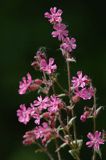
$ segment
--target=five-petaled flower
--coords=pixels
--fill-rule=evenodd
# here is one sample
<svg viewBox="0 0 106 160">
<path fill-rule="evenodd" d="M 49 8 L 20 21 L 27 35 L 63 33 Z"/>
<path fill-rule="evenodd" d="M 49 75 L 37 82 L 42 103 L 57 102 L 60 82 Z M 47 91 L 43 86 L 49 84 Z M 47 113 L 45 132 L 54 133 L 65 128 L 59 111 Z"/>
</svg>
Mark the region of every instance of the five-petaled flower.
<svg viewBox="0 0 106 160">
<path fill-rule="evenodd" d="M 25 145 L 29 145 L 35 142 L 36 138 L 36 136 L 34 130 L 30 130 L 32 131 L 27 131 L 23 137 L 24 138 L 23 143 Z"/>
<path fill-rule="evenodd" d="M 46 143 L 51 137 L 52 136 L 52 132 L 53 132 L 51 128 L 49 127 L 48 123 L 44 122 L 43 122 L 41 126 L 37 126 L 34 131 L 35 135 L 36 135 L 36 139 L 40 139 L 39 138 L 42 140 L 42 144 Z"/>
<path fill-rule="evenodd" d="M 30 118 L 30 108 L 26 108 L 25 104 L 21 104 L 20 107 L 21 108 L 17 110 L 17 114 L 19 122 L 26 124 L 25 125 L 29 122 Z"/>
<path fill-rule="evenodd" d="M 86 134 L 88 135 L 86 136 L 91 140 L 87 142 L 86 141 L 86 145 L 90 148 L 93 147 L 95 151 L 96 150 L 99 150 L 101 144 L 104 144 L 104 141 L 101 137 L 101 132 L 97 131 L 93 134 L 91 133 Z"/>
<path fill-rule="evenodd" d="M 54 95 L 50 97 L 50 107 L 48 109 L 49 112 L 52 113 L 56 113 L 59 109 L 63 107 L 63 104 L 61 99 Z"/>
<path fill-rule="evenodd" d="M 61 41 L 63 41 L 66 36 L 67 38 L 68 34 L 68 30 L 66 30 L 67 26 L 65 24 L 61 23 L 58 23 L 54 25 L 53 28 L 55 31 L 52 32 L 52 36 L 55 37 L 56 37 Z"/>
<path fill-rule="evenodd" d="M 37 98 L 38 99 L 34 101 L 34 106 L 38 106 L 38 109 L 41 111 L 45 109 L 47 109 L 47 108 L 49 105 L 49 97 L 45 97 L 43 100 L 42 96 L 40 96 Z"/>
<path fill-rule="evenodd" d="M 56 10 L 58 9 L 55 7 L 52 8 L 50 8 L 50 13 L 48 12 L 45 13 L 44 16 L 49 19 L 49 22 L 55 24 L 56 23 L 60 23 L 62 20 L 61 16 L 63 12 L 61 9 Z"/>
<path fill-rule="evenodd" d="M 49 62 L 48 65 L 45 59 L 43 59 L 41 60 L 40 65 L 40 70 L 46 72 L 47 74 L 51 74 L 51 73 L 55 72 L 55 71 L 57 68 L 56 64 L 54 64 L 54 58 L 49 58 Z"/>
<path fill-rule="evenodd" d="M 31 73 L 27 73 L 27 78 L 25 77 L 23 77 L 21 82 L 19 84 L 19 90 L 18 91 L 20 95 L 25 94 L 28 89 L 30 86 L 32 82 L 32 78 L 30 74 Z"/>
<path fill-rule="evenodd" d="M 90 88 L 84 88 L 80 90 L 76 90 L 75 93 L 75 94 L 84 100 L 90 100 L 94 95 L 94 90 L 91 86 Z"/>
<path fill-rule="evenodd" d="M 77 74 L 78 77 L 73 77 L 72 80 L 72 84 L 74 88 L 74 89 L 79 88 L 79 87 L 84 88 L 87 83 L 88 82 L 89 82 L 88 76 L 86 75 L 83 76 L 82 71 L 78 71 Z"/>
<path fill-rule="evenodd" d="M 76 50 L 76 39 L 75 38 L 71 38 L 67 37 L 62 41 L 64 42 L 60 45 L 60 49 L 67 53 L 68 52 L 72 52 L 75 48 Z"/>
</svg>

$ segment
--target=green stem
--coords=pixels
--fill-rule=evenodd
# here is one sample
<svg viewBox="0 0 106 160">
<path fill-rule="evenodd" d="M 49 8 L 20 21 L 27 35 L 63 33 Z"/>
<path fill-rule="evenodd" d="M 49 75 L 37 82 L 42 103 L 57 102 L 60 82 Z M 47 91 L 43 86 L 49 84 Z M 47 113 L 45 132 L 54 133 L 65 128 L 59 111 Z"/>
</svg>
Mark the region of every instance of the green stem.
<svg viewBox="0 0 106 160">
<path fill-rule="evenodd" d="M 67 67 L 68 79 L 68 86 L 69 94 L 70 96 L 71 88 L 71 79 L 70 66 L 70 62 L 67 61 Z"/>
<path fill-rule="evenodd" d="M 47 149 L 48 148 L 44 148 L 41 144 L 37 143 L 35 144 L 37 144 L 39 148 L 41 148 L 42 151 L 46 153 L 46 154 L 49 158 L 50 160 L 54 160 L 54 159 L 50 153 Z"/>
<path fill-rule="evenodd" d="M 60 83 L 56 80 L 55 82 L 62 91 L 67 94 L 67 91 L 62 87 Z"/>
<path fill-rule="evenodd" d="M 77 138 L 76 127 L 75 120 L 73 123 L 74 137 L 76 144 L 77 146 Z M 74 114 L 74 109 L 72 109 L 71 113 L 72 111 L 72 117 L 76 116 Z"/>
<path fill-rule="evenodd" d="M 94 150 L 93 153 L 92 160 L 95 160 L 96 158 L 96 152 Z"/>
<path fill-rule="evenodd" d="M 51 76 L 49 76 L 50 81 L 52 81 L 52 88 L 53 94 L 56 94 L 54 86 L 54 82 L 51 78 Z"/>
<path fill-rule="evenodd" d="M 69 96 L 70 98 L 71 86 L 71 78 L 70 67 L 70 63 L 71 62 L 67 61 L 67 65 L 68 79 L 68 84 L 69 92 Z M 76 126 L 75 121 L 74 120 L 73 124 L 74 138 L 77 145 L 77 139 Z M 71 111 L 72 113 L 72 117 L 76 116 L 74 114 L 74 109 L 73 106 Z M 70 104 L 71 106 L 71 101 Z M 68 56 L 67 57 L 68 59 Z"/>
<path fill-rule="evenodd" d="M 58 160 L 61 160 L 61 157 L 59 149 L 57 152 Z M 56 137 L 55 138 L 56 150 L 57 150 L 59 146 L 58 145 Z"/>
<path fill-rule="evenodd" d="M 93 131 L 95 134 L 96 128 L 96 90 L 95 88 L 94 98 L 93 96 L 94 101 L 93 108 L 94 115 L 93 116 Z M 92 160 L 96 160 L 96 153 L 94 149 L 93 153 Z"/>
</svg>

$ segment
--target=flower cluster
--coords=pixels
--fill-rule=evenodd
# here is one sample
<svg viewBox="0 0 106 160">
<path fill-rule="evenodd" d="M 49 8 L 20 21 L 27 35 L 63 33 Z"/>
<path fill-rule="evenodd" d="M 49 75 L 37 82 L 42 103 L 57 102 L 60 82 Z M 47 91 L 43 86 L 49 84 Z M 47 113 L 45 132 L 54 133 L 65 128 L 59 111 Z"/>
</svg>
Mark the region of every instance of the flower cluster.
<svg viewBox="0 0 106 160">
<path fill-rule="evenodd" d="M 82 71 L 78 71 L 77 74 L 78 77 L 73 77 L 72 80 L 72 88 L 74 89 L 75 95 L 76 95 L 81 98 L 85 100 L 91 99 L 94 95 L 94 90 L 92 86 L 90 86 L 90 80 L 87 75 L 84 75 L 83 77 Z"/>
<path fill-rule="evenodd" d="M 21 104 L 19 109 L 17 110 L 17 114 L 19 122 L 26 124 L 30 121 L 31 118 L 34 118 L 35 119 L 34 123 L 39 125 L 42 118 L 44 118 L 46 115 L 46 118 L 52 118 L 50 117 L 55 115 L 53 114 L 55 114 L 61 109 L 62 109 L 64 104 L 63 104 L 62 100 L 58 97 L 54 95 L 53 95 L 49 98 L 50 97 L 45 97 L 43 100 L 42 96 L 36 98 L 38 99 L 34 100 L 34 101 L 32 104 L 31 103 L 29 107 L 26 107 L 25 104 Z"/>
<path fill-rule="evenodd" d="M 53 23 L 53 28 L 54 32 L 53 30 L 52 35 L 54 38 L 58 38 L 59 41 L 61 41 L 60 48 L 62 51 L 62 53 L 66 55 L 66 54 L 71 53 L 75 48 L 76 50 L 76 39 L 72 37 L 69 37 L 69 31 L 67 29 L 67 24 L 66 26 L 63 22 L 62 24 L 62 19 L 61 14 L 62 16 L 62 10 L 59 9 L 58 11 L 57 8 L 55 7 L 53 8 L 51 8 L 50 11 L 51 13 L 46 12 L 44 15 L 46 19 L 47 18 L 52 25 Z M 57 10 L 57 12 L 55 11 Z"/>
<path fill-rule="evenodd" d="M 50 98 L 48 97 L 42 98 L 42 96 L 37 97 L 37 99 L 28 107 L 25 106 L 25 104 L 21 104 L 19 109 L 17 110 L 17 114 L 19 122 L 20 122 L 26 125 L 30 120 L 32 117 L 34 120 L 34 122 L 37 126 L 34 130 L 26 132 L 23 138 L 24 138 L 23 144 L 31 144 L 31 142 L 33 143 L 34 141 L 40 138 L 42 139 L 42 143 L 47 142 L 51 137 L 53 133 L 58 134 L 55 132 L 53 132 L 53 130 L 55 131 L 55 118 L 54 120 L 55 114 L 56 114 L 62 109 L 64 105 L 61 99 L 58 97 L 54 95 L 53 94 Z M 42 122 L 43 120 L 43 124 Z"/>
<path fill-rule="evenodd" d="M 69 37 L 69 32 L 67 29 L 67 25 L 64 24 L 61 16 L 63 12 L 61 9 L 58 9 L 55 7 L 50 8 L 50 12 L 45 12 L 44 16 L 53 26 L 52 37 L 57 38 L 60 42 L 60 49 L 65 60 L 67 68 L 67 76 L 68 86 L 65 81 L 63 86 L 58 80 L 59 73 L 58 75 L 56 71 L 58 70 L 56 63 L 53 57 L 47 58 L 46 51 L 44 47 L 39 48 L 34 57 L 34 60 L 31 65 L 34 69 L 38 71 L 41 76 L 40 79 L 33 79 L 29 72 L 25 77 L 23 77 L 19 84 L 19 88 L 18 92 L 21 96 L 27 93 L 27 92 L 36 91 L 36 96 L 34 100 L 28 106 L 22 103 L 17 111 L 17 116 L 20 123 L 27 125 L 32 119 L 34 122 L 34 126 L 32 130 L 26 131 L 23 137 L 23 144 L 28 145 L 34 143 L 38 145 L 48 156 L 50 160 L 54 160 L 53 156 L 49 152 L 47 147 L 52 140 L 55 139 L 56 147 L 56 151 L 58 160 L 61 160 L 60 149 L 68 145 L 68 151 L 75 160 L 80 160 L 80 153 L 83 140 L 78 138 L 76 130 L 76 119 L 85 123 L 88 118 L 93 120 L 93 133 L 91 132 L 88 133 L 87 136 L 90 140 L 86 142 L 86 146 L 94 150 L 93 154 L 92 159 L 95 160 L 95 152 L 101 156 L 100 147 L 101 144 L 104 144 L 104 140 L 102 137 L 102 132 L 99 132 L 96 127 L 96 120 L 97 116 L 102 108 L 102 106 L 98 107 L 96 103 L 96 88 L 94 88 L 91 79 L 86 75 L 84 75 L 82 71 L 78 71 L 76 76 L 72 76 L 70 70 L 70 64 L 76 60 L 72 56 L 73 49 L 76 49 L 76 39 L 72 37 Z M 84 109 L 83 114 L 79 117 L 75 112 L 75 105 L 80 102 L 81 98 L 85 104 L 85 100 L 88 101 L 93 102 L 92 107 L 87 105 Z M 80 137 L 84 137 L 81 134 Z M 59 138 L 59 143 L 57 142 Z"/>
<path fill-rule="evenodd" d="M 45 59 L 42 59 L 40 62 L 40 67 L 41 71 L 43 71 L 49 74 L 53 73 L 53 71 L 54 73 L 57 68 L 56 64 L 54 64 L 54 59 L 52 58 L 50 58 L 49 61 L 48 65 Z"/>
</svg>

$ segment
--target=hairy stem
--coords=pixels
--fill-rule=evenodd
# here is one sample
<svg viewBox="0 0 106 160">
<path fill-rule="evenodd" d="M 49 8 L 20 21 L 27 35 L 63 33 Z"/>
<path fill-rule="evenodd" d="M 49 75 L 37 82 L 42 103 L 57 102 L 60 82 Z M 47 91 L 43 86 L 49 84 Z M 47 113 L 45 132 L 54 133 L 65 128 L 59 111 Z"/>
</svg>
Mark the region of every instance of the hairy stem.
<svg viewBox="0 0 106 160">
<path fill-rule="evenodd" d="M 92 160 L 96 160 L 96 152 L 94 150 L 93 153 Z"/>
<path fill-rule="evenodd" d="M 56 80 L 55 82 L 62 91 L 67 94 L 67 91 L 62 87 L 60 83 Z"/>
<path fill-rule="evenodd" d="M 77 145 L 77 138 L 76 127 L 75 120 L 73 123 L 74 137 L 76 143 Z M 72 109 L 71 113 L 72 111 L 72 117 L 76 116 L 74 114 L 74 109 Z"/>
<path fill-rule="evenodd" d="M 93 131 L 95 134 L 96 128 L 96 90 L 95 88 L 94 98 L 93 96 L 94 101 L 93 108 L 94 112 L 93 110 L 94 113 L 93 120 Z M 93 153 L 92 160 L 96 160 L 96 153 L 94 149 Z"/>
<path fill-rule="evenodd" d="M 47 149 L 48 148 L 43 147 L 41 144 L 37 143 L 35 144 L 37 144 L 40 149 L 41 147 L 41 149 L 45 154 L 46 152 L 46 154 L 49 158 L 50 160 L 54 160 L 54 159 L 51 154 Z"/>
<path fill-rule="evenodd" d="M 67 65 L 68 79 L 68 84 L 69 92 L 69 96 L 70 98 L 71 86 L 71 78 L 70 67 L 70 63 L 71 62 L 67 61 Z M 73 124 L 74 138 L 77 145 L 77 140 L 76 127 L 75 121 L 74 120 Z M 76 116 L 74 114 L 74 109 L 73 106 L 71 111 L 72 113 L 72 117 Z M 67 57 L 68 59 L 68 56 Z M 71 103 L 70 104 L 71 106 Z"/>
<path fill-rule="evenodd" d="M 61 157 L 59 149 L 57 152 L 58 160 L 61 160 Z M 58 147 L 57 139 L 55 138 L 56 150 L 57 150 L 59 146 Z"/>
<path fill-rule="evenodd" d="M 70 67 L 70 63 L 71 62 L 67 61 L 67 68 L 68 82 L 68 89 L 70 101 L 70 105 L 72 109 L 71 108 L 72 118 L 75 116 L 74 111 L 74 107 L 72 107 L 73 105 L 71 101 L 71 94 L 70 96 L 71 90 L 71 76 Z M 76 144 L 75 149 L 77 146 L 77 139 L 76 126 L 75 122 L 74 120 L 73 125 L 74 139 Z M 76 160 L 80 160 L 79 155 L 76 155 Z M 67 120 L 69 120 L 69 116 L 67 114 Z M 68 55 L 67 53 L 67 57 L 68 59 Z"/>
<path fill-rule="evenodd" d="M 71 88 L 71 79 L 70 66 L 70 62 L 67 61 L 67 68 L 68 80 L 68 86 L 69 94 L 70 96 Z"/>
</svg>

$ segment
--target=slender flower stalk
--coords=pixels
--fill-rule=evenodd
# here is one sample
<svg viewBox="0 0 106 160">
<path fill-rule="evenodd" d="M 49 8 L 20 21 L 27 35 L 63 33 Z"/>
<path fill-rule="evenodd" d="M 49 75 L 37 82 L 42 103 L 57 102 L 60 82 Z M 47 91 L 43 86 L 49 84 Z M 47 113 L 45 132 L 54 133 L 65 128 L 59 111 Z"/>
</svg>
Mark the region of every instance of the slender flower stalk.
<svg viewBox="0 0 106 160">
<path fill-rule="evenodd" d="M 96 112 L 96 88 L 94 92 L 94 98 L 93 96 L 94 102 L 93 106 L 94 112 L 95 114 Z M 94 115 L 93 118 L 93 129 L 95 133 L 96 130 L 96 115 Z"/>
<path fill-rule="evenodd" d="M 94 97 L 93 96 L 94 102 L 93 107 L 94 109 L 94 113 L 96 113 L 96 90 L 95 88 Z M 93 128 L 95 134 L 96 128 L 96 115 L 94 115 L 93 118 Z M 92 160 L 96 160 L 96 152 L 97 151 L 93 150 Z"/>
<path fill-rule="evenodd" d="M 58 145 L 56 137 L 55 140 L 56 148 L 57 152 L 58 160 L 62 160 L 61 159 L 60 151 L 58 150 L 59 146 Z"/>
<path fill-rule="evenodd" d="M 53 156 L 51 154 L 48 150 L 48 149 L 44 147 L 38 143 L 36 143 L 41 150 L 45 153 L 46 153 L 46 154 L 50 160 L 54 160 Z"/>
<path fill-rule="evenodd" d="M 67 69 L 68 81 L 68 85 L 69 95 L 70 97 L 71 87 L 71 79 L 70 66 L 70 62 L 68 61 L 66 61 L 67 65 Z M 67 58 L 70 58 L 68 56 L 68 52 L 67 54 Z"/>
<path fill-rule="evenodd" d="M 69 98 L 70 98 L 72 97 L 70 97 L 71 87 L 71 78 L 70 67 L 70 63 L 71 62 L 67 61 L 67 68 L 68 78 L 68 82 L 69 94 Z M 73 124 L 74 138 L 77 146 L 77 140 L 76 127 L 75 121 L 74 120 Z M 72 107 L 72 104 L 71 99 L 70 100 L 70 106 L 72 109 L 71 108 L 72 118 L 75 116 L 74 111 L 74 107 Z M 68 55 L 67 53 L 67 58 L 69 58 Z M 69 117 L 68 118 L 69 120 Z"/>
</svg>

